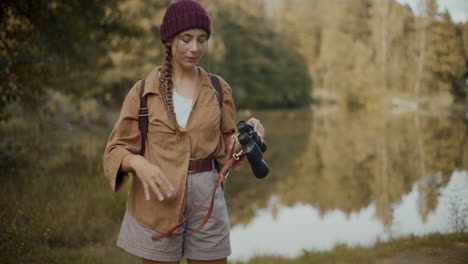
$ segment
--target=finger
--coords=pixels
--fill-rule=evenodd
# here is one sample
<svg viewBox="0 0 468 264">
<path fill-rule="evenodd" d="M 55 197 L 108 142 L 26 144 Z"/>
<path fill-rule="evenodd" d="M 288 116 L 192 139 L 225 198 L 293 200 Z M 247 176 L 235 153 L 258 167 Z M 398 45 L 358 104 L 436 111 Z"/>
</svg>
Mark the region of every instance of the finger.
<svg viewBox="0 0 468 264">
<path fill-rule="evenodd" d="M 262 125 L 259 129 L 258 136 L 262 138 L 264 138 L 265 132 L 264 128 L 263 127 Z"/>
<path fill-rule="evenodd" d="M 156 194 L 160 201 L 164 200 L 164 196 L 163 195 L 154 181 L 150 181 L 149 184 L 154 193 Z"/>
<path fill-rule="evenodd" d="M 257 134 L 258 129 L 259 121 L 258 119 L 251 117 L 253 118 L 250 118 L 248 122 L 252 124 L 254 126 L 254 130 Z"/>
<path fill-rule="evenodd" d="M 249 123 L 255 126 L 255 125 L 258 121 L 258 119 L 257 119 L 253 117 L 249 119 L 248 122 Z"/>
<path fill-rule="evenodd" d="M 256 120 L 256 123 L 254 125 L 254 131 L 258 134 L 260 131 L 262 127 L 262 126 L 259 120 Z"/>
<path fill-rule="evenodd" d="M 236 139 L 234 135 L 233 137 L 232 137 L 229 139 L 228 150 L 232 149 L 235 143 L 236 143 Z"/>
<path fill-rule="evenodd" d="M 143 187 L 146 201 L 147 200 L 150 200 L 150 194 L 148 185 L 145 183 L 143 183 Z"/>
<path fill-rule="evenodd" d="M 236 142 L 236 138 L 237 137 L 233 136 L 229 139 L 228 147 L 227 145 L 226 151 L 226 155 L 225 159 L 226 161 L 230 158 L 233 153 L 234 146 Z"/>
<path fill-rule="evenodd" d="M 159 184 L 160 188 L 161 189 L 165 192 L 166 196 L 167 197 L 171 197 L 173 192 L 175 189 L 173 185 L 166 175 L 161 172 L 161 173 L 158 174 Z"/>
</svg>

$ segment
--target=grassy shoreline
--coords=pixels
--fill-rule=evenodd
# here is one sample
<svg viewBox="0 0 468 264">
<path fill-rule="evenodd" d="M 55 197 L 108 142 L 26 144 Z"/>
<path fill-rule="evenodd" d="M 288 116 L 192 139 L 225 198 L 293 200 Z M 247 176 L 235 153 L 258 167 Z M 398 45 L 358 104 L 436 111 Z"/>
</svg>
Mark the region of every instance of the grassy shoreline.
<svg viewBox="0 0 468 264">
<path fill-rule="evenodd" d="M 415 263 L 419 263 L 418 258 L 422 260 L 428 258 L 436 259 L 439 256 L 449 257 L 453 258 L 453 263 L 463 263 L 468 257 L 468 232 L 458 233 L 445 234 L 435 233 L 422 236 L 416 236 L 412 235 L 407 237 L 397 238 L 384 242 L 377 242 L 374 246 L 369 248 L 361 247 L 355 247 L 351 248 L 344 245 L 338 245 L 333 249 L 329 251 L 304 251 L 302 255 L 296 258 L 288 258 L 277 256 L 257 256 L 252 258 L 245 262 L 236 262 L 236 264 L 269 264 L 273 263 L 278 264 L 306 264 L 319 263 L 323 264 L 334 263 L 380 263 L 384 261 L 387 263 L 402 263 L 400 258 L 411 258 Z M 411 262 L 402 262 L 406 264 Z"/>
<path fill-rule="evenodd" d="M 457 233 L 445 234 L 435 233 L 422 236 L 409 236 L 395 239 L 385 242 L 378 242 L 373 246 L 368 248 L 360 247 L 355 247 L 351 248 L 344 245 L 339 245 L 329 251 L 304 251 L 302 255 L 296 258 L 289 258 L 267 255 L 254 257 L 245 262 L 239 262 L 229 261 L 230 264 L 319 264 L 338 263 L 342 264 L 353 263 L 383 263 L 387 264 L 406 263 L 424 264 L 429 263 L 433 264 L 446 263 L 465 263 L 468 258 L 468 233 Z M 77 248 L 43 248 L 45 254 L 50 253 L 49 257 L 50 263 L 67 263 L 74 264 L 87 263 L 91 264 L 124 263 L 141 263 L 138 258 L 117 247 L 111 240 L 107 242 L 94 245 L 89 245 Z M 186 264 L 185 260 L 180 263 Z"/>
</svg>

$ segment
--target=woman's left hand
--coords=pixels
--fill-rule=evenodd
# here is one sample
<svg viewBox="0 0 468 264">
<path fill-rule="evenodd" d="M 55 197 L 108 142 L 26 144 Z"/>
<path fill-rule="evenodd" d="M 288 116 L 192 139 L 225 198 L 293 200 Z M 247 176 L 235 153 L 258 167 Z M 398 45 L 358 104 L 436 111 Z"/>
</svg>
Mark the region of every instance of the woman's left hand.
<svg viewBox="0 0 468 264">
<path fill-rule="evenodd" d="M 254 125 L 254 131 L 256 132 L 259 137 L 263 139 L 265 135 L 265 131 L 263 126 L 259 120 L 253 117 L 246 122 L 253 124 L 251 125 Z"/>
</svg>

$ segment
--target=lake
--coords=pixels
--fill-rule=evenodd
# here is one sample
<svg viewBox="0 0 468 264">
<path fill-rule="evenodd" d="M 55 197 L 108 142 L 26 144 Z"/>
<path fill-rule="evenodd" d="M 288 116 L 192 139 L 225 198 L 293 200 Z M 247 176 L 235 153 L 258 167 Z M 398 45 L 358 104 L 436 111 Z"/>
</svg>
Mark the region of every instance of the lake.
<svg viewBox="0 0 468 264">
<path fill-rule="evenodd" d="M 231 236 L 233 251 L 232 260 L 244 260 L 256 254 L 280 255 L 293 257 L 302 254 L 303 250 L 328 250 L 339 244 L 351 246 L 371 246 L 376 242 L 411 234 L 420 235 L 435 232 L 445 233 L 454 231 L 459 223 L 456 218 L 464 210 L 466 218 L 468 209 L 468 141 L 468 131 L 466 119 L 455 111 L 443 111 L 439 112 L 390 110 L 386 113 L 360 110 L 352 111 L 341 110 L 337 106 L 311 111 L 275 111 L 240 114 L 241 120 L 251 114 L 259 118 L 267 129 L 266 140 L 270 146 L 263 156 L 271 168 L 271 174 L 259 181 L 254 177 L 247 166 L 239 173 L 231 175 L 226 185 L 226 193 L 232 228 Z"/>
</svg>

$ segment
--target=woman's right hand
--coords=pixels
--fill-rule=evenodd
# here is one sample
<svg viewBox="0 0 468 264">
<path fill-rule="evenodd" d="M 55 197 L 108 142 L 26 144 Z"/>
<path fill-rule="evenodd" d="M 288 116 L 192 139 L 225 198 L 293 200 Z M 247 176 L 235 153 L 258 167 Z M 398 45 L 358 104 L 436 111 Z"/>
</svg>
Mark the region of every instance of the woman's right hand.
<svg viewBox="0 0 468 264">
<path fill-rule="evenodd" d="M 174 190 L 174 187 L 166 175 L 162 171 L 159 167 L 153 164 L 148 161 L 143 157 L 139 155 L 134 155 L 130 154 L 132 155 L 127 155 L 122 163 L 127 163 L 135 172 L 137 176 L 141 181 L 143 185 L 146 200 L 150 200 L 151 196 L 151 190 L 158 197 L 160 201 L 171 197 Z"/>
</svg>

